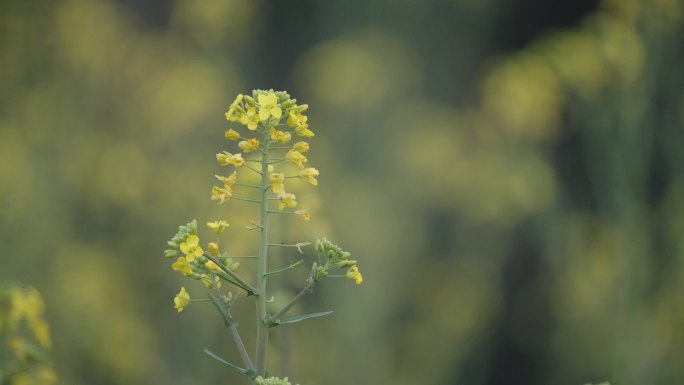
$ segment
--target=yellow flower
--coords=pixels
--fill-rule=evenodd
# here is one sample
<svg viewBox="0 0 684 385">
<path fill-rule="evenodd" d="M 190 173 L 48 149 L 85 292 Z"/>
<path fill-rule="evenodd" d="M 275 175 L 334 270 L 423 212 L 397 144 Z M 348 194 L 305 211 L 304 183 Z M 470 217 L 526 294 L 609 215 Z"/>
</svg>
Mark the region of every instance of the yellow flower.
<svg viewBox="0 0 684 385">
<path fill-rule="evenodd" d="M 183 311 L 184 307 L 185 307 L 190 304 L 190 297 L 185 288 L 183 287 L 182 286 L 180 292 L 176 295 L 174 299 L 175 309 L 177 309 L 179 313 Z"/>
<path fill-rule="evenodd" d="M 209 222 L 208 221 L 206 225 L 217 234 L 218 234 L 222 233 L 225 228 L 231 226 L 225 221 L 221 220 L 219 221 Z"/>
<path fill-rule="evenodd" d="M 223 153 L 216 154 L 216 158 L 220 165 L 233 165 L 236 167 L 240 167 L 244 165 L 244 159 L 242 158 L 242 154 L 234 154 L 236 155 L 231 154 L 226 151 L 221 152 Z"/>
<path fill-rule="evenodd" d="M 218 245 L 214 242 L 210 242 L 209 244 L 208 242 L 208 250 L 211 255 L 216 256 L 218 255 L 219 251 Z M 206 264 L 205 265 L 206 267 Z"/>
<path fill-rule="evenodd" d="M 186 254 L 186 258 L 188 262 L 194 262 L 195 258 L 202 255 L 203 251 L 199 244 L 199 237 L 193 234 L 188 236 L 185 242 L 180 244 L 180 248 L 183 253 Z"/>
<path fill-rule="evenodd" d="M 205 268 L 206 268 L 211 271 L 217 273 L 221 272 L 222 270 L 217 264 L 210 260 L 204 264 Z"/>
<path fill-rule="evenodd" d="M 285 193 L 284 188 L 284 183 L 285 177 L 284 173 L 273 173 L 273 166 L 269 164 L 268 169 L 268 174 L 271 185 L 273 192 L 277 194 L 281 194 Z"/>
<path fill-rule="evenodd" d="M 308 124 L 307 123 L 308 117 L 301 114 L 293 110 L 290 110 L 287 123 L 289 127 L 295 128 L 299 128 L 300 127 L 304 129 L 308 128 Z"/>
<path fill-rule="evenodd" d="M 308 211 L 309 210 L 303 209 L 305 210 L 299 210 L 295 211 L 295 214 L 302 219 L 306 221 L 309 221 L 310 219 L 310 215 Z"/>
<path fill-rule="evenodd" d="M 307 163 L 307 158 L 298 151 L 292 149 L 287 152 L 285 156 L 286 159 L 291 161 L 295 164 L 300 168 L 304 167 L 303 163 Z"/>
<path fill-rule="evenodd" d="M 245 153 L 253 151 L 259 148 L 260 144 L 259 140 L 258 140 L 254 138 L 244 141 L 239 141 L 238 145 Z"/>
<path fill-rule="evenodd" d="M 300 179 L 313 185 L 313 186 L 317 186 L 318 183 L 315 177 L 319 175 L 319 171 L 317 169 L 313 168 L 306 168 L 299 171 L 298 176 Z"/>
<path fill-rule="evenodd" d="M 363 282 L 363 278 L 360 272 L 359 271 L 357 266 L 352 266 L 348 271 L 346 274 L 347 279 L 355 281 L 356 284 L 359 285 Z"/>
<path fill-rule="evenodd" d="M 241 136 L 240 135 L 238 132 L 232 129 L 230 129 L 226 131 L 224 135 L 226 139 L 233 141 L 235 141 L 239 140 Z"/>
<path fill-rule="evenodd" d="M 278 130 L 272 127 L 270 131 L 271 135 L 271 139 L 274 141 L 280 142 L 280 143 L 284 144 L 288 143 L 291 139 L 292 138 L 291 134 Z"/>
<path fill-rule="evenodd" d="M 200 277 L 201 282 L 209 289 L 213 289 L 214 285 L 214 283 L 212 277 L 212 276 L 205 274 L 201 274 Z"/>
<path fill-rule="evenodd" d="M 229 107 L 228 111 L 225 115 L 227 120 L 235 122 L 238 118 L 235 114 L 235 110 L 236 111 L 243 98 L 243 94 L 238 94 L 236 98 L 232 104 Z"/>
<path fill-rule="evenodd" d="M 236 183 L 237 181 L 237 173 L 235 170 L 232 174 L 227 177 L 216 175 L 215 176 L 219 181 L 223 182 L 224 186 L 224 189 L 231 193 L 233 192 L 232 185 Z"/>
<path fill-rule="evenodd" d="M 312 131 L 305 127 L 301 126 L 295 128 L 295 133 L 300 136 L 305 137 L 312 137 L 315 135 Z"/>
<path fill-rule="evenodd" d="M 223 203 L 231 197 L 232 197 L 232 192 L 227 188 L 222 188 L 215 186 L 213 186 L 211 200 L 219 201 L 219 205 Z"/>
<path fill-rule="evenodd" d="M 256 112 L 255 108 L 249 108 L 246 112 L 239 117 L 239 122 L 244 125 L 250 130 L 256 130 L 259 122 L 259 117 Z"/>
<path fill-rule="evenodd" d="M 282 211 L 286 206 L 289 207 L 295 207 L 297 206 L 296 197 L 294 194 L 288 193 L 278 194 L 279 201 L 278 210 Z"/>
<path fill-rule="evenodd" d="M 278 106 L 278 102 L 277 97 L 273 91 L 270 91 L 267 95 L 261 94 L 258 95 L 259 111 L 259 119 L 263 121 L 267 120 L 271 116 L 277 119 L 280 119 L 282 115 L 282 110 Z"/>
<path fill-rule="evenodd" d="M 298 142 L 293 145 L 293 149 L 300 152 L 301 153 L 306 153 L 309 149 L 309 143 L 308 143 L 304 141 L 299 141 L 301 142 Z"/>
<path fill-rule="evenodd" d="M 178 271 L 185 276 L 189 277 L 193 275 L 193 272 L 187 260 L 183 257 L 179 257 L 176 262 L 172 263 L 172 268 L 174 271 Z"/>
</svg>

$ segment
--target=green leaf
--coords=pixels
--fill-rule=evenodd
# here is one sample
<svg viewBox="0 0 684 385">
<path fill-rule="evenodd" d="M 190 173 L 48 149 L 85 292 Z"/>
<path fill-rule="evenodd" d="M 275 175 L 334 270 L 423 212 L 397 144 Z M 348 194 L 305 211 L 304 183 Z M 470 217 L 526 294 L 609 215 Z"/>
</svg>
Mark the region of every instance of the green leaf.
<svg viewBox="0 0 684 385">
<path fill-rule="evenodd" d="M 225 365 L 237 371 L 243 375 L 251 379 L 256 378 L 256 374 L 253 370 L 249 369 L 245 369 L 231 363 L 218 356 L 212 352 L 205 348 L 204 352 L 216 360 Z"/>
<path fill-rule="evenodd" d="M 277 324 L 289 324 L 299 322 L 307 319 L 325 316 L 333 313 L 333 311 L 326 311 L 322 312 L 314 313 L 302 315 L 290 317 L 283 319 L 279 320 L 275 320 L 276 325 Z"/>
</svg>

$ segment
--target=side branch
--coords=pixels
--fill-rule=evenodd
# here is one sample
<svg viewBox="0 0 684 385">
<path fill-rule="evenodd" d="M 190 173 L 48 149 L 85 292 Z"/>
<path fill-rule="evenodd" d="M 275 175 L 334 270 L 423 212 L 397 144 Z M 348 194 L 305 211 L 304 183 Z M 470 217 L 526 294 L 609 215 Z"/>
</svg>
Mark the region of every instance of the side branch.
<svg viewBox="0 0 684 385">
<path fill-rule="evenodd" d="M 272 319 L 276 320 L 284 315 L 300 300 L 307 294 L 309 293 L 316 282 L 312 281 L 306 285 L 292 300 L 281 309 L 272 316 Z"/>
</svg>

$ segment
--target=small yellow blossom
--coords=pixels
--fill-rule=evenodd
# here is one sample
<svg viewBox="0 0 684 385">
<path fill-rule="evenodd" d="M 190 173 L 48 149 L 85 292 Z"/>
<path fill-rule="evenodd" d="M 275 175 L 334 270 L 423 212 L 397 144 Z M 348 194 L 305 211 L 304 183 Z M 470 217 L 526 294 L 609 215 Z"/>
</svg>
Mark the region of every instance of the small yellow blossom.
<svg viewBox="0 0 684 385">
<path fill-rule="evenodd" d="M 212 276 L 205 274 L 201 274 L 200 277 L 200 281 L 209 289 L 213 289 L 214 285 L 214 281 L 212 277 Z"/>
<path fill-rule="evenodd" d="M 272 189 L 275 194 L 282 194 L 285 192 L 284 187 L 284 183 L 285 177 L 284 173 L 273 173 L 273 166 L 269 164 L 268 170 L 268 174 Z"/>
<path fill-rule="evenodd" d="M 305 137 L 312 137 L 315 135 L 312 131 L 305 127 L 301 126 L 295 128 L 295 133 L 300 136 Z"/>
<path fill-rule="evenodd" d="M 286 206 L 291 208 L 297 206 L 296 197 L 294 194 L 288 193 L 278 194 L 279 201 L 278 208 L 278 210 L 282 211 Z"/>
<path fill-rule="evenodd" d="M 183 287 L 182 286 L 180 292 L 176 295 L 174 299 L 175 309 L 177 309 L 179 313 L 183 311 L 184 307 L 185 307 L 190 304 L 190 297 L 185 288 Z"/>
<path fill-rule="evenodd" d="M 172 268 L 174 271 L 178 271 L 185 276 L 189 277 L 193 275 L 193 272 L 188 262 L 185 257 L 179 257 L 176 262 L 172 263 Z"/>
<path fill-rule="evenodd" d="M 300 168 L 304 168 L 304 167 L 303 163 L 307 163 L 307 158 L 298 151 L 292 149 L 287 152 L 285 156 L 286 159 L 291 161 Z"/>
<path fill-rule="evenodd" d="M 221 220 L 219 221 L 209 222 L 208 221 L 206 225 L 213 231 L 217 234 L 221 234 L 225 228 L 231 226 L 225 221 Z"/>
<path fill-rule="evenodd" d="M 194 262 L 195 258 L 203 254 L 203 249 L 199 245 L 199 237 L 193 234 L 188 236 L 185 242 L 180 244 L 180 248 L 183 253 L 186 254 L 186 258 L 188 262 Z"/>
<path fill-rule="evenodd" d="M 211 200 L 219 201 L 219 205 L 223 203 L 231 197 L 232 197 L 232 192 L 225 188 L 222 188 L 215 186 L 213 187 L 212 188 L 212 193 Z"/>
<path fill-rule="evenodd" d="M 273 91 L 270 91 L 267 95 L 259 94 L 257 99 L 260 106 L 259 111 L 259 119 L 263 121 L 267 120 L 271 116 L 277 119 L 280 119 L 282 115 L 282 110 L 278 106 L 278 102 L 277 97 Z"/>
<path fill-rule="evenodd" d="M 306 153 L 309 149 L 309 143 L 308 143 L 304 141 L 299 141 L 301 142 L 298 142 L 293 145 L 293 149 L 300 152 L 301 153 Z"/>
<path fill-rule="evenodd" d="M 309 221 L 310 219 L 310 214 L 308 210 L 304 209 L 305 210 L 296 210 L 295 213 L 298 217 L 306 221 Z"/>
<path fill-rule="evenodd" d="M 232 129 L 230 129 L 226 131 L 224 135 L 226 139 L 233 141 L 236 141 L 240 139 L 241 138 L 240 133 Z"/>
<path fill-rule="evenodd" d="M 245 153 L 253 151 L 259 148 L 260 144 L 259 140 L 258 140 L 254 138 L 244 141 L 239 141 L 238 145 Z"/>
<path fill-rule="evenodd" d="M 228 191 L 232 193 L 233 191 L 231 186 L 237 182 L 237 172 L 235 171 L 232 173 L 227 177 L 216 175 L 215 176 L 218 180 L 224 183 L 224 188 L 228 190 Z"/>
<path fill-rule="evenodd" d="M 217 264 L 210 260 L 204 264 L 205 268 L 206 268 L 211 271 L 217 273 L 221 272 L 222 270 Z"/>
<path fill-rule="evenodd" d="M 235 122 L 238 119 L 235 113 L 237 109 L 243 98 L 243 94 L 238 94 L 236 98 L 233 103 L 229 106 L 228 113 L 227 111 L 225 115 L 227 120 Z"/>
<path fill-rule="evenodd" d="M 217 243 L 213 242 L 209 242 L 207 247 L 210 254 L 214 256 L 217 256 L 219 252 L 219 249 Z"/>
<path fill-rule="evenodd" d="M 246 112 L 239 117 L 239 122 L 244 125 L 250 130 L 256 130 L 259 122 L 260 122 L 259 117 L 256 112 L 255 108 L 249 108 Z"/>
<path fill-rule="evenodd" d="M 291 134 L 278 130 L 272 127 L 270 131 L 271 137 L 272 140 L 284 144 L 288 143 L 291 139 L 292 138 Z"/>
<path fill-rule="evenodd" d="M 233 165 L 236 167 L 240 167 L 244 165 L 244 159 L 242 158 L 242 154 L 236 154 L 234 155 L 224 151 L 222 153 L 216 154 L 217 161 L 222 165 Z"/>
<path fill-rule="evenodd" d="M 307 123 L 308 117 L 301 114 L 293 110 L 290 110 L 287 123 L 289 127 L 306 129 L 308 128 L 308 124 Z"/>
<path fill-rule="evenodd" d="M 319 175 L 319 171 L 317 169 L 313 168 L 306 168 L 301 170 L 300 170 L 298 174 L 298 177 L 302 180 L 309 183 L 314 186 L 317 186 L 318 183 L 316 178 L 315 177 Z"/>
<path fill-rule="evenodd" d="M 363 282 L 363 278 L 360 272 L 359 271 L 357 266 L 352 266 L 348 271 L 346 274 L 347 279 L 355 281 L 356 284 L 359 285 Z"/>
</svg>

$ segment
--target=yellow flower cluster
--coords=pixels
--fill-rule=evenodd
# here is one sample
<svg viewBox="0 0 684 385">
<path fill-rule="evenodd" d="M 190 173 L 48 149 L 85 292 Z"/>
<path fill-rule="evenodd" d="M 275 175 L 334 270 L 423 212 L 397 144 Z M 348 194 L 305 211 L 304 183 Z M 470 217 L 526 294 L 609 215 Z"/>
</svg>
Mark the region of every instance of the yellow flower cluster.
<svg viewBox="0 0 684 385">
<path fill-rule="evenodd" d="M 192 278 L 201 282 L 209 289 L 216 287 L 221 287 L 221 279 L 226 279 L 226 274 L 238 269 L 239 263 L 233 262 L 231 258 L 221 254 L 217 242 L 211 242 L 207 243 L 207 254 L 200 245 L 200 240 L 197 234 L 197 223 L 194 221 L 179 227 L 179 231 L 168 243 L 172 248 L 164 252 L 167 257 L 177 257 L 171 268 L 184 276 Z M 175 307 L 179 312 L 190 303 L 189 293 L 183 287 L 174 300 Z M 225 220 L 220 220 L 206 223 L 207 227 L 219 235 L 230 225 Z M 217 177 L 221 180 L 230 180 L 233 175 L 229 177 Z M 182 253 L 182 256 L 178 256 L 178 252 Z"/>
<path fill-rule="evenodd" d="M 246 139 L 237 130 L 230 128 L 225 133 L 226 140 L 239 141 L 238 146 L 243 153 L 234 154 L 224 151 L 215 156 L 220 165 L 232 165 L 238 168 L 244 166 L 248 161 L 261 162 L 257 159 L 245 159 L 243 155 L 260 149 L 262 156 L 271 156 L 266 152 L 286 150 L 279 160 L 274 162 L 287 161 L 297 166 L 300 170 L 294 175 L 287 176 L 284 170 L 275 171 L 272 163 L 268 165 L 268 180 L 278 205 L 278 210 L 297 207 L 296 195 L 286 191 L 285 182 L 287 178 L 297 178 L 314 186 L 318 186 L 319 171 L 312 167 L 305 167 L 308 160 L 304 154 L 308 152 L 310 147 L 309 142 L 299 141 L 288 147 L 277 146 L 289 144 L 294 136 L 309 138 L 315 136 L 308 126 L 308 117 L 303 114 L 308 108 L 307 104 L 299 105 L 285 92 L 254 90 L 251 96 L 241 94 L 229 105 L 226 114 L 227 121 L 241 124 L 249 130 L 263 134 L 263 142 L 255 138 Z M 235 182 L 235 177 L 231 180 L 219 179 L 224 183 L 224 187 L 216 186 L 212 188 L 211 199 L 223 203 L 234 195 L 232 187 Z M 299 210 L 294 213 L 304 220 L 310 220 L 309 211 Z M 249 170 L 260 172 L 248 166 Z"/>
</svg>

